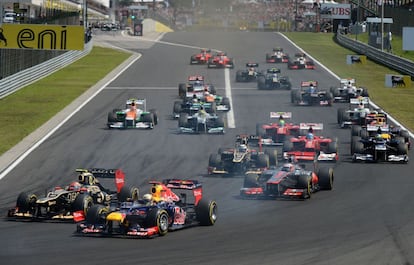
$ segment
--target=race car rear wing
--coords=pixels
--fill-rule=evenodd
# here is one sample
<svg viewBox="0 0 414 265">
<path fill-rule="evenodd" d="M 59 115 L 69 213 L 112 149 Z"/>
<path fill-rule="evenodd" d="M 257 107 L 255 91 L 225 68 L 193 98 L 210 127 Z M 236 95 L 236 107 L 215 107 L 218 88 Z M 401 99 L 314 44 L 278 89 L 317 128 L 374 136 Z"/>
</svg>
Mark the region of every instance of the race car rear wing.
<svg viewBox="0 0 414 265">
<path fill-rule="evenodd" d="M 108 169 L 98 168 L 84 169 L 78 168 L 80 169 L 76 169 L 76 172 L 81 173 L 89 173 L 93 174 L 94 177 L 99 178 L 114 178 L 115 180 L 115 185 L 117 189 L 118 194 L 122 188 L 125 184 L 125 174 L 122 170 L 118 169 Z"/>
<path fill-rule="evenodd" d="M 278 118 L 282 117 L 284 119 L 291 119 L 292 117 L 292 113 L 290 112 L 270 112 L 270 118 Z"/>
<path fill-rule="evenodd" d="M 345 79 L 340 79 L 340 84 L 343 85 L 354 85 L 355 83 L 355 79 L 353 78 L 343 78 Z"/>
<path fill-rule="evenodd" d="M 350 100 L 350 104 L 353 105 L 359 105 L 361 103 L 365 105 L 368 105 L 369 103 L 369 98 L 367 97 L 362 97 L 358 98 L 351 98 Z"/>
<path fill-rule="evenodd" d="M 300 130 L 309 130 L 311 127 L 315 132 L 315 130 L 319 130 L 319 131 L 323 130 L 323 123 L 300 123 Z"/>
<path fill-rule="evenodd" d="M 173 179 L 166 179 L 161 182 L 164 184 L 168 187 L 174 189 L 182 189 L 191 190 L 202 187 L 202 185 L 199 181 L 195 180 L 191 180 Z"/>
<path fill-rule="evenodd" d="M 310 87 L 311 85 L 315 87 L 319 86 L 318 85 L 318 82 L 316 81 L 302 81 L 301 83 L 301 87 Z"/>
<path fill-rule="evenodd" d="M 376 125 L 367 125 L 367 131 L 371 132 L 376 131 L 378 131 L 380 128 L 382 133 L 387 132 L 391 131 L 390 130 L 389 125 L 387 124 L 385 124 L 380 126 Z"/>
<path fill-rule="evenodd" d="M 134 103 L 137 105 L 143 106 L 139 108 L 145 111 L 146 111 L 146 99 L 139 99 L 131 98 L 126 101 L 126 105 L 128 109 L 129 107 L 132 103 Z"/>
<path fill-rule="evenodd" d="M 246 67 L 257 67 L 260 65 L 258 63 L 254 63 L 248 62 L 250 63 L 246 63 Z"/>
</svg>

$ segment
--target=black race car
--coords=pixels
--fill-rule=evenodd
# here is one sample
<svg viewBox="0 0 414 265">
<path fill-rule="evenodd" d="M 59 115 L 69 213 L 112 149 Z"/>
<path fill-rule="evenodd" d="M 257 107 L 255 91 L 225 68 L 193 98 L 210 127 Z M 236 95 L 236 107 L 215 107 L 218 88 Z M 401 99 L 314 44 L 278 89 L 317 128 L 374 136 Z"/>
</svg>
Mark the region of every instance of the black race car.
<svg viewBox="0 0 414 265">
<path fill-rule="evenodd" d="M 316 81 L 302 81 L 301 84 L 301 88 L 297 89 L 291 89 L 291 103 L 298 105 L 312 106 L 316 105 L 325 106 L 332 106 L 334 101 L 332 93 L 328 91 L 323 89 L 319 89 Z"/>
<path fill-rule="evenodd" d="M 246 65 L 246 69 L 242 70 L 237 70 L 236 75 L 236 82 L 256 82 L 258 78 L 258 77 L 263 75 L 263 73 L 256 68 L 260 67 L 258 63 L 247 63 Z"/>
<path fill-rule="evenodd" d="M 257 85 L 259 90 L 264 90 L 283 89 L 290 90 L 291 88 L 291 83 L 289 77 L 285 76 L 283 76 L 279 73 L 281 73 L 280 69 L 276 68 L 271 68 L 267 70 L 265 74 L 258 77 L 257 80 Z"/>
</svg>

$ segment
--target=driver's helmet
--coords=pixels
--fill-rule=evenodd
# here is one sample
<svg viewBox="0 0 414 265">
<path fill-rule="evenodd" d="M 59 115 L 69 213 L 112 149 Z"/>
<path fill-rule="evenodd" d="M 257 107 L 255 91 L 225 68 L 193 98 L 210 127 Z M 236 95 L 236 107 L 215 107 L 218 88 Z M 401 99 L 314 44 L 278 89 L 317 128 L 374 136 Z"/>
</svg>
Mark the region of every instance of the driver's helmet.
<svg viewBox="0 0 414 265">
<path fill-rule="evenodd" d="M 195 93 L 192 98 L 192 102 L 197 103 L 198 101 L 197 95 Z"/>
<path fill-rule="evenodd" d="M 254 72 L 255 70 L 255 68 L 254 67 L 250 67 L 249 70 L 250 72 Z"/>
<path fill-rule="evenodd" d="M 285 120 L 283 119 L 279 119 L 279 125 L 280 127 L 284 127 L 285 123 Z"/>
<path fill-rule="evenodd" d="M 143 201 L 146 203 L 148 203 L 152 201 L 153 196 L 151 194 L 147 193 L 148 194 L 144 194 L 143 197 Z"/>
<path fill-rule="evenodd" d="M 246 152 L 247 150 L 247 145 L 243 144 L 242 143 L 239 147 L 239 152 Z"/>
<path fill-rule="evenodd" d="M 361 101 L 358 105 L 358 109 L 362 110 L 363 108 L 364 110 L 364 105 Z"/>
<path fill-rule="evenodd" d="M 382 134 L 381 133 L 377 133 L 376 137 L 374 138 L 377 140 L 383 140 Z"/>
<path fill-rule="evenodd" d="M 313 133 L 309 132 L 308 132 L 306 136 L 306 139 L 311 140 L 313 140 L 314 137 Z"/>
<path fill-rule="evenodd" d="M 156 202 L 159 202 L 163 200 L 164 198 L 164 196 L 163 196 L 165 192 L 162 185 L 155 184 L 151 189 L 152 200 Z"/>
<path fill-rule="evenodd" d="M 86 172 L 85 173 L 81 173 L 78 177 L 79 184 L 80 183 L 84 185 L 94 185 L 98 182 L 97 181 L 93 175 L 92 173 Z"/>
<path fill-rule="evenodd" d="M 197 82 L 196 80 L 194 84 L 196 85 L 194 86 L 201 86 L 201 84 L 202 86 L 201 81 L 197 80 Z"/>
<path fill-rule="evenodd" d="M 82 186 L 79 182 L 72 182 L 68 187 L 68 191 L 80 191 L 80 190 Z"/>
</svg>

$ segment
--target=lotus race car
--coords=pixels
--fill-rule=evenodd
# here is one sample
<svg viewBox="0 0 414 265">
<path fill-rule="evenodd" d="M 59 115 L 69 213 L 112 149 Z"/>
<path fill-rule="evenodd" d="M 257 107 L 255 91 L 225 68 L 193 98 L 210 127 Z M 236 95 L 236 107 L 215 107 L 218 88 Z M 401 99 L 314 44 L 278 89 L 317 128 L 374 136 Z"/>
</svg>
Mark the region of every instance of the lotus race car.
<svg viewBox="0 0 414 265">
<path fill-rule="evenodd" d="M 267 69 L 266 74 L 262 75 L 257 78 L 257 86 L 259 90 L 264 90 L 283 89 L 290 90 L 291 88 L 291 83 L 289 77 L 285 76 L 283 76 L 279 73 L 281 73 L 280 69 L 276 68 L 269 68 L 271 69 Z"/>
<path fill-rule="evenodd" d="M 271 53 L 267 53 L 266 56 L 266 62 L 269 63 L 288 63 L 289 61 L 289 55 L 283 52 L 283 48 L 277 47 L 278 48 L 273 48 L 273 52 Z"/>
<path fill-rule="evenodd" d="M 312 105 L 329 106 L 333 106 L 333 97 L 332 93 L 326 90 L 319 89 L 316 81 L 302 81 L 300 89 L 291 89 L 291 103 L 297 105 L 314 106 Z"/>
<path fill-rule="evenodd" d="M 158 115 L 156 109 L 151 109 L 147 112 L 146 105 L 146 99 L 136 99 L 132 98 L 127 100 L 125 109 L 114 109 L 108 113 L 107 123 L 107 127 L 111 129 L 113 128 L 122 129 L 132 128 L 137 129 L 153 129 L 158 123 Z"/>
<path fill-rule="evenodd" d="M 240 196 L 243 198 L 266 199 L 286 198 L 291 199 L 310 199 L 312 194 L 313 193 L 322 190 L 332 190 L 333 186 L 334 176 L 332 168 L 323 168 L 310 170 L 306 170 L 303 165 L 301 166 L 295 163 L 285 163 L 282 166 L 268 169 L 258 174 L 256 173 L 250 173 L 246 174 L 243 187 L 240 190 Z"/>
<path fill-rule="evenodd" d="M 151 194 L 148 194 L 150 199 L 124 203 L 118 208 L 112 208 L 99 205 L 94 206 L 88 211 L 85 222 L 78 223 L 76 233 L 80 235 L 87 235 L 122 236 L 126 237 L 149 238 L 157 236 L 164 236 L 170 231 L 181 229 L 197 225 L 210 226 L 214 225 L 217 219 L 217 203 L 213 200 L 208 200 L 203 197 L 202 186 L 197 180 L 190 180 L 168 179 L 161 182 L 152 181 Z"/>
<path fill-rule="evenodd" d="M 271 165 L 277 165 L 277 154 L 276 150 L 268 151 L 270 150 L 263 151 L 250 148 L 249 141 L 257 141 L 257 136 L 237 135 L 235 147 L 231 148 L 220 148 L 217 154 L 211 154 L 209 158 L 208 174 L 228 175 L 239 174 L 243 174 L 248 171 L 251 170 L 261 171 L 267 168 Z"/>
<path fill-rule="evenodd" d="M 17 199 L 16 206 L 8 211 L 8 217 L 13 220 L 18 220 L 22 219 L 36 221 L 50 220 L 69 221 L 79 221 L 83 220 L 89 208 L 96 204 L 109 206 L 124 201 L 132 200 L 138 198 L 138 189 L 125 186 L 125 175 L 121 170 L 105 169 L 76 169 L 79 174 L 78 180 L 65 187 L 55 187 L 43 196 L 39 196 L 32 193 L 25 192 L 21 192 Z M 105 188 L 101 185 L 97 178 L 115 178 L 116 191 Z"/>
<path fill-rule="evenodd" d="M 260 66 L 259 65 L 258 63 L 247 63 L 246 65 L 246 69 L 242 70 L 237 70 L 236 75 L 236 82 L 256 82 L 258 77 L 262 75 L 262 73 L 256 68 Z"/>
<path fill-rule="evenodd" d="M 209 60 L 207 64 L 207 67 L 210 68 L 234 68 L 234 62 L 232 58 L 228 57 L 226 53 L 224 52 L 218 52 L 211 58 Z"/>
</svg>

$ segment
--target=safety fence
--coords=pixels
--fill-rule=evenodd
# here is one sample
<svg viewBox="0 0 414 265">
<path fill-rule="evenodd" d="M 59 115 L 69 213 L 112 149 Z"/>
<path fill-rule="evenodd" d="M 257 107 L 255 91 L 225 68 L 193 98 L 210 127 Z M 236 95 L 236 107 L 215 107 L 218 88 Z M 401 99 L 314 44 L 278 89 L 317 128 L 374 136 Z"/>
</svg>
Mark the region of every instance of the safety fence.
<svg viewBox="0 0 414 265">
<path fill-rule="evenodd" d="M 59 55 L 28 68 L 6 77 L 0 80 L 0 99 L 26 86 L 59 70 L 81 58 L 86 55 L 91 51 L 93 46 L 93 42 L 91 41 L 86 43 L 83 51 L 68 51 L 63 53 Z M 37 57 L 36 60 L 40 60 Z"/>
</svg>

